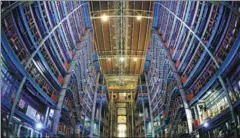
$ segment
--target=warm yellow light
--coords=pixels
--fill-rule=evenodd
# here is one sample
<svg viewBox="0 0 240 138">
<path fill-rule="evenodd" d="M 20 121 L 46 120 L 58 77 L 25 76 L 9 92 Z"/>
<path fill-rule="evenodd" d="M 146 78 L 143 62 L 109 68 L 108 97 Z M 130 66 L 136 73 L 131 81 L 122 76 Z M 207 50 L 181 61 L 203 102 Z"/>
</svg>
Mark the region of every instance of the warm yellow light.
<svg viewBox="0 0 240 138">
<path fill-rule="evenodd" d="M 119 132 L 118 135 L 118 137 L 126 137 L 126 133 L 124 132 Z"/>
<path fill-rule="evenodd" d="M 121 132 L 126 130 L 126 125 L 124 124 L 119 124 L 118 127 L 118 131 L 120 131 Z"/>
<path fill-rule="evenodd" d="M 106 59 L 109 61 L 111 61 L 111 58 Z"/>
<path fill-rule="evenodd" d="M 104 14 L 104 15 L 101 16 L 102 21 L 104 21 L 104 22 L 108 20 L 109 17 L 108 16 Z"/>
<path fill-rule="evenodd" d="M 136 62 L 137 60 L 136 56 L 134 59 L 133 57 L 133 61 Z"/>
<path fill-rule="evenodd" d="M 138 17 L 137 15 L 137 20 L 141 20 L 142 18 L 142 16 L 140 14 Z"/>
<path fill-rule="evenodd" d="M 123 62 L 124 61 L 124 57 L 120 57 L 120 61 Z"/>
</svg>

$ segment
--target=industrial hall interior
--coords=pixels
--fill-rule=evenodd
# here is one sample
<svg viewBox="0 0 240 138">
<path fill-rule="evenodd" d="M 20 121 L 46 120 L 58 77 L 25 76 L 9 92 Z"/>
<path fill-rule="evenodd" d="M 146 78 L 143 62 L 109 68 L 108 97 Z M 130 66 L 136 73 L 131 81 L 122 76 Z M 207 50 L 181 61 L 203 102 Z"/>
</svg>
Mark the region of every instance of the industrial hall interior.
<svg viewBox="0 0 240 138">
<path fill-rule="evenodd" d="M 240 1 L 104 1 L 56 1 L 1 1 L 1 86 L 1 138 L 78 138 L 82 137 L 95 138 L 128 137 L 173 138 L 240 138 Z"/>
</svg>

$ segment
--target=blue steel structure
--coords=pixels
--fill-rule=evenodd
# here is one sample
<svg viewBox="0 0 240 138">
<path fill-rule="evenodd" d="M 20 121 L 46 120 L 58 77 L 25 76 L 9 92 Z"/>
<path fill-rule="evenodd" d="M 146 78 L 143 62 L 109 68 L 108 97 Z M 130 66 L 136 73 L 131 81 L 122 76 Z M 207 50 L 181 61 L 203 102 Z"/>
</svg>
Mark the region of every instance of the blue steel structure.
<svg viewBox="0 0 240 138">
<path fill-rule="evenodd" d="M 145 71 L 148 75 L 146 79 L 149 83 L 151 101 L 147 101 L 152 108 L 152 112 L 154 120 L 154 124 L 155 136 L 168 137 L 168 136 L 181 137 L 187 137 L 187 135 L 193 135 L 203 137 L 217 137 L 222 136 L 220 134 L 230 137 L 235 137 L 239 136 L 239 119 L 240 115 L 239 108 L 239 100 L 240 78 L 239 74 L 240 34 L 240 11 L 238 10 L 240 6 L 240 2 L 219 2 L 197 1 L 163 1 L 159 2 L 155 2 L 154 7 L 153 24 L 152 22 L 153 31 L 147 55 L 151 57 L 146 59 L 145 67 Z M 172 61 L 175 62 L 176 71 L 172 70 L 170 62 L 164 49 L 166 49 L 170 52 Z M 186 102 L 191 109 L 191 118 L 188 118 L 185 111 L 184 102 Z M 181 76 L 182 88 L 177 82 L 177 78 L 172 74 L 176 73 Z M 182 89 L 187 100 L 185 101 L 180 93 Z M 203 124 L 208 123 L 208 128 Z M 191 125 L 187 122 L 191 119 Z M 141 98 L 141 94 L 137 97 Z"/>
<path fill-rule="evenodd" d="M 92 27 L 89 10 L 89 3 L 82 1 L 77 2 L 65 1 L 47 1 L 17 2 L 2 2 L 1 25 L 1 104 L 2 136 L 9 137 L 22 137 L 26 136 L 35 137 L 45 137 L 58 135 L 64 137 L 110 137 L 110 110 L 108 105 L 109 97 L 106 82 L 104 76 L 100 74 L 100 68 L 97 55 L 93 45 Z M 134 126 L 134 137 L 185 137 L 189 136 L 212 137 L 240 137 L 240 131 L 240 12 L 240 2 L 178 1 L 161 1 L 154 3 L 154 11 L 151 38 L 148 49 L 143 74 L 139 76 L 135 99 L 136 103 Z M 36 126 L 42 125 L 41 130 Z M 57 128 L 53 130 L 53 124 Z M 59 110 L 57 105 L 61 106 Z"/>
<path fill-rule="evenodd" d="M 38 136 L 42 137 L 53 136 L 52 131 L 56 106 L 61 95 L 60 90 L 66 89 L 58 126 L 57 136 L 76 137 L 89 135 L 91 126 L 91 116 L 97 114 L 92 111 L 94 105 L 98 105 L 98 111 L 101 107 L 101 112 L 105 112 L 107 96 L 106 84 L 97 101 L 93 102 L 94 95 L 97 89 L 101 89 L 102 85 L 95 87 L 96 79 L 96 74 L 100 71 L 98 61 L 96 57 L 92 42 L 91 24 L 89 13 L 88 2 L 55 1 L 15 2 L 2 2 L 1 47 L 2 52 L 1 61 L 2 66 L 1 71 L 2 76 L 1 87 L 1 103 L 3 128 L 2 135 L 7 137 L 14 136 L 22 137 L 26 135 L 33 137 Z M 64 78 L 70 73 L 70 77 L 67 88 L 63 88 Z M 73 61 L 75 63 L 72 71 L 68 73 L 68 69 Z M 76 53 L 79 59 L 74 61 L 73 58 Z M 103 135 L 103 132 L 97 131 L 95 135 Z M 38 130 L 37 125 L 42 124 L 42 129 Z M 92 89 L 96 87 L 96 90 Z"/>
</svg>

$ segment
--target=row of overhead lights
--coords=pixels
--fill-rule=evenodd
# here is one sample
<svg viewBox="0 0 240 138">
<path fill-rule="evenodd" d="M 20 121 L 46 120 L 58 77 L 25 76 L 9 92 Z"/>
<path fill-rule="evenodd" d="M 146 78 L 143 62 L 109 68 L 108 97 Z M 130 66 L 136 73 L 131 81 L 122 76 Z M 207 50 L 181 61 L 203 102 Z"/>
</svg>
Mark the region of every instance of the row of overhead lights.
<svg viewBox="0 0 240 138">
<path fill-rule="evenodd" d="M 124 62 L 125 58 L 123 57 L 121 57 L 118 59 L 122 62 Z M 138 59 L 137 57 L 134 57 L 133 60 L 134 61 L 136 62 Z M 109 61 L 112 59 L 110 58 L 106 59 Z"/>
<path fill-rule="evenodd" d="M 110 17 L 105 14 L 104 13 L 101 17 L 101 20 L 105 22 L 108 21 L 109 18 Z M 135 17 L 138 19 L 136 20 L 141 20 L 142 18 L 142 16 L 140 15 Z M 120 61 L 123 62 L 124 62 L 125 58 L 124 57 L 120 57 Z M 132 59 L 134 60 L 132 61 L 135 61 L 136 63 L 137 59 L 136 57 Z M 108 58 L 108 61 L 112 60 L 110 59 L 112 58 Z"/>
<path fill-rule="evenodd" d="M 104 13 L 101 17 L 101 20 L 105 22 L 108 21 L 109 18 L 110 17 L 105 14 Z M 140 16 L 136 16 L 137 20 L 141 20 L 142 18 L 142 16 L 138 15 Z M 124 62 L 125 58 L 124 57 L 120 57 L 119 61 L 120 60 L 122 62 Z M 136 63 L 137 59 L 136 57 L 132 59 L 134 60 L 132 61 L 135 61 Z M 110 59 L 112 58 L 108 58 L 108 61 L 112 60 Z"/>
<path fill-rule="evenodd" d="M 101 17 L 101 20 L 105 22 L 108 21 L 109 18 L 110 17 L 105 14 L 104 13 Z M 140 16 L 139 14 L 137 17 L 136 15 L 136 19 L 140 21 L 142 18 L 141 14 Z"/>
</svg>

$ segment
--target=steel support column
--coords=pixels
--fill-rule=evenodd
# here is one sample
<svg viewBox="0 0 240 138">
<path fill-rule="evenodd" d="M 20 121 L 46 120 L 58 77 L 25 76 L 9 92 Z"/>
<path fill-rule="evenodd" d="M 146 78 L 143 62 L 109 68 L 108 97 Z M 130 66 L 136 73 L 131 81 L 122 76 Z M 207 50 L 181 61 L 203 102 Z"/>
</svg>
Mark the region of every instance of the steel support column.
<svg viewBox="0 0 240 138">
<path fill-rule="evenodd" d="M 59 97 L 55 112 L 54 111 L 53 124 L 53 128 L 52 130 L 54 135 L 57 135 L 59 121 L 61 116 L 61 111 L 63 104 L 66 93 L 66 91 L 70 81 L 72 72 L 73 72 L 75 65 L 77 62 L 78 57 L 79 59 L 78 55 L 80 55 L 79 53 L 81 50 L 81 44 L 80 42 L 77 46 L 77 48 L 74 54 L 73 59 L 70 64 L 70 66 L 68 70 L 66 75 L 64 76 L 62 88 L 61 88 Z M 89 30 L 87 31 L 86 31 L 84 36 L 88 35 L 89 34 Z M 83 40 L 82 42 L 84 42 Z"/>
<path fill-rule="evenodd" d="M 175 64 L 172 59 L 171 56 L 171 55 L 168 49 L 164 45 L 162 39 L 155 29 L 153 29 L 153 33 L 155 33 L 160 39 L 161 45 L 160 45 L 166 56 L 168 61 L 169 61 L 169 66 L 170 66 L 175 78 L 176 78 L 177 84 L 179 88 L 180 94 L 182 98 L 185 111 L 187 120 L 189 133 L 191 133 L 193 131 L 192 122 L 192 118 L 191 109 L 190 109 L 188 104 L 187 101 L 185 90 L 183 88 L 183 84 L 182 84 L 180 76 L 177 71 Z"/>
<path fill-rule="evenodd" d="M 177 71 L 175 64 L 172 60 L 171 55 L 168 49 L 164 46 L 162 38 L 160 36 L 155 29 L 153 29 L 153 33 L 155 33 L 159 37 L 161 44 L 162 48 L 164 51 L 166 55 L 168 60 L 169 60 L 169 64 L 172 70 L 177 81 L 177 82 L 179 89 L 183 102 L 186 114 L 189 127 L 189 133 L 191 133 L 193 128 L 192 127 L 192 118 L 191 109 L 190 109 L 186 99 L 186 94 L 183 88 L 183 83 L 182 85 L 181 79 Z M 229 106 L 229 107 L 231 114 L 233 120 L 235 125 L 236 125 L 236 116 L 235 116 L 233 108 L 230 97 L 227 90 L 226 86 L 221 76 L 221 74 L 219 74 L 218 79 L 220 83 L 224 90 L 224 92 L 226 96 Z M 220 66 L 216 60 L 213 55 L 205 45 L 202 45 L 204 49 L 205 49 L 212 59 L 218 69 L 220 68 Z M 197 37 L 196 35 L 195 37 Z M 199 41 L 201 41 L 200 39 Z"/>
<path fill-rule="evenodd" d="M 104 124 L 103 129 L 103 134 L 102 132 L 103 136 L 104 138 L 105 136 L 104 132 L 105 134 L 105 129 L 104 128 L 106 124 L 105 124 L 106 112 L 105 114 L 106 110 L 106 108 L 103 113 L 104 119 L 104 121 L 103 126 Z"/>
<path fill-rule="evenodd" d="M 64 21 L 67 19 L 68 19 L 69 16 L 79 8 L 83 5 L 84 4 L 82 4 L 70 13 L 60 22 L 59 23 L 59 24 L 54 27 L 48 35 L 44 37 L 38 46 L 38 48 L 33 52 L 26 65 L 24 68 L 27 69 L 27 68 L 30 64 L 34 57 L 37 53 L 41 47 L 42 47 L 45 42 L 51 35 L 63 22 Z M 20 83 L 20 85 L 17 91 L 17 93 L 16 98 L 14 102 L 15 104 L 13 104 L 12 108 L 15 108 L 13 109 L 15 110 L 11 110 L 10 117 L 9 120 L 10 123 L 12 119 L 12 117 L 13 115 L 11 115 L 12 114 L 13 114 L 12 112 L 12 111 L 14 112 L 15 111 L 16 102 L 18 102 L 19 96 L 20 96 L 23 85 L 25 83 L 26 79 L 26 77 L 24 77 Z M 22 2 L 18 2 L 14 7 L 15 8 L 21 4 L 22 4 Z M 14 10 L 12 9 L 7 11 L 9 12 L 8 13 L 12 10 Z"/>
<path fill-rule="evenodd" d="M 133 101 L 135 100 L 132 100 L 131 104 L 133 105 L 131 105 L 132 109 L 132 113 L 131 111 L 132 115 L 132 127 L 131 132 L 132 130 L 132 135 L 130 136 L 134 137 L 134 105 Z M 134 99 L 133 96 L 133 92 L 131 90 L 131 99 Z"/>
<path fill-rule="evenodd" d="M 152 106 L 150 104 L 151 102 L 149 90 L 148 81 L 146 81 L 147 92 L 149 105 L 150 114 L 151 124 L 152 130 L 151 128 L 152 132 L 152 137 L 155 137 L 155 132 L 153 123 L 154 123 L 153 119 L 152 110 Z M 148 74 L 144 73 L 145 80 L 147 80 L 147 75 Z"/>
<path fill-rule="evenodd" d="M 182 23 L 192 34 L 201 44 L 201 45 L 206 51 L 211 58 L 218 69 L 220 68 L 220 66 L 215 58 L 213 54 L 202 41 L 189 26 L 181 19 L 174 13 L 171 10 L 160 3 L 156 3 L 159 4 L 172 14 L 172 15 Z M 233 110 L 233 108 L 230 97 L 228 93 L 227 89 L 222 77 L 221 78 L 221 74 L 219 74 L 217 79 L 218 79 L 220 83 L 224 90 L 224 92 L 226 96 L 229 106 L 229 107 L 231 114 L 233 120 L 235 125 L 237 125 L 237 122 L 235 114 Z M 229 9 L 228 5 L 226 5 L 226 3 L 222 3 L 224 4 L 228 7 Z M 237 11 L 234 9 L 230 9 L 233 10 L 235 12 Z M 155 33 L 157 33 L 156 30 Z"/>
<path fill-rule="evenodd" d="M 99 133 L 99 137 L 101 137 L 101 128 L 100 130 L 101 126 L 101 122 L 102 114 L 101 116 L 102 106 L 102 100 L 101 98 L 100 106 L 100 110 L 99 113 L 100 111 L 99 116 L 99 129 L 98 127 L 99 131 L 98 129 Z"/>
<path fill-rule="evenodd" d="M 144 96 L 143 98 L 144 95 L 143 94 L 141 81 L 141 77 L 139 77 L 140 79 L 140 83 L 142 98 L 141 97 L 142 104 L 143 114 L 144 128 L 144 136 L 147 137 L 147 134 L 146 131 L 147 133 L 146 128 L 146 121 L 144 109 Z"/>
<path fill-rule="evenodd" d="M 239 125 L 237 123 L 237 119 L 235 115 L 231 100 L 227 89 L 223 80 L 221 76 L 219 75 L 218 79 L 223 88 L 225 96 L 226 96 L 228 102 L 231 115 L 233 121 L 235 126 Z M 238 133 L 237 135 L 237 129 L 235 129 L 234 133 L 234 137 L 237 137 Z"/>
<path fill-rule="evenodd" d="M 101 129 L 100 128 L 101 128 L 102 114 L 102 99 L 103 91 L 104 85 L 103 87 L 104 83 L 104 79 L 103 78 L 103 83 L 101 87 L 102 87 L 101 90 L 102 88 L 101 92 L 101 96 L 100 94 L 101 98 L 99 99 L 101 99 L 100 104 L 100 114 L 99 117 L 100 115 L 99 119 L 99 137 L 101 137 Z"/>
<path fill-rule="evenodd" d="M 113 137 L 113 131 L 112 133 L 113 129 L 113 126 L 112 128 L 113 125 L 112 126 L 113 121 L 112 109 L 113 107 L 113 92 L 112 90 L 111 100 L 111 104 L 110 109 L 111 107 L 110 111 L 111 109 L 111 121 L 110 128 L 111 126 L 110 131 L 110 137 Z"/>
<path fill-rule="evenodd" d="M 45 114 L 44 123 L 44 124 L 42 125 L 47 126 L 49 113 L 50 113 L 50 107 L 47 107 L 47 110 Z"/>
<path fill-rule="evenodd" d="M 28 65 L 29 66 L 33 59 L 40 49 L 44 44 L 46 40 L 50 37 L 57 28 L 59 28 L 62 23 L 69 18 L 69 16 L 73 14 L 76 11 L 82 6 L 88 3 L 84 3 L 82 4 L 76 8 L 71 12 L 56 25 L 49 33 L 49 34 L 42 39 L 37 48 L 31 55 L 26 64 L 24 68 L 27 69 Z M 13 105 L 11 109 L 9 120 L 9 124 L 11 124 L 12 118 L 15 112 L 17 102 L 19 101 L 21 94 L 22 89 L 27 79 L 27 76 L 25 76 L 21 81 L 17 91 L 16 97 L 14 101 Z M 23 3 L 21 2 L 17 3 L 17 4 L 13 6 L 15 8 L 21 4 Z M 7 10 L 6 15 L 7 13 L 9 14 L 13 8 L 11 10 Z"/>
<path fill-rule="evenodd" d="M 93 137 L 94 130 L 94 126 L 95 114 L 96 107 L 97 95 L 98 86 L 99 82 L 99 78 L 100 74 L 98 72 L 96 78 L 96 84 L 95 88 L 94 92 L 95 90 L 94 95 L 93 106 L 91 118 L 91 126 L 90 133 L 90 137 Z"/>
<path fill-rule="evenodd" d="M 9 120 L 9 126 L 12 122 L 12 119 L 15 112 L 16 106 L 19 100 L 20 100 L 21 94 L 22 89 L 27 79 L 27 77 L 25 76 L 20 83 L 19 87 L 16 93 L 16 99 L 15 97 L 14 102 L 11 109 Z"/>
</svg>

